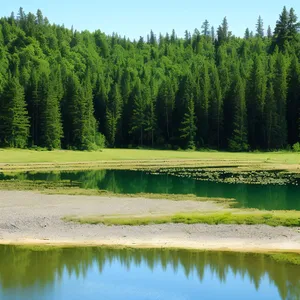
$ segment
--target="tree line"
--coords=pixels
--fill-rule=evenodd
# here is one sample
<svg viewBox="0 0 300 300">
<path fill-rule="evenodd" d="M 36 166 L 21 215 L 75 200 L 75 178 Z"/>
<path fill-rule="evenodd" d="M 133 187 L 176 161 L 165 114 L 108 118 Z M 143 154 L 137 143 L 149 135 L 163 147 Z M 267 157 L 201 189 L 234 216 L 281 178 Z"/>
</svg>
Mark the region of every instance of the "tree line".
<svg viewBox="0 0 300 300">
<path fill-rule="evenodd" d="M 231 33 L 226 16 L 216 30 L 205 19 L 200 30 L 195 29 L 193 33 L 186 31 L 183 38 L 178 37 L 175 32 L 157 36 L 151 31 L 147 37 L 132 41 L 117 34 L 106 35 L 99 30 L 94 32 L 84 31 L 80 32 L 50 23 L 40 11 L 26 14 L 21 7 L 18 14 L 0 19 L 0 146 L 5 147 L 37 147 L 91 150 L 106 145 L 110 147 L 128 147 L 135 146 L 170 148 L 209 148 L 236 151 L 283 149 L 300 141 L 300 27 L 294 9 L 284 7 L 273 31 L 268 27 L 265 33 L 262 17 L 258 18 L 255 33 L 246 28 L 245 37 L 236 37 Z"/>
</svg>

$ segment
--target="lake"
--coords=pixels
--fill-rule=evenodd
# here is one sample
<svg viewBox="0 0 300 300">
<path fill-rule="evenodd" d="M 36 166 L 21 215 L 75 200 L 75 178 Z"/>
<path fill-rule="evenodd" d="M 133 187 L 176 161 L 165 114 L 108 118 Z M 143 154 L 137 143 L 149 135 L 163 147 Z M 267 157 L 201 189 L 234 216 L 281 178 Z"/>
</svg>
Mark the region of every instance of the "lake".
<svg viewBox="0 0 300 300">
<path fill-rule="evenodd" d="M 270 257 L 260 254 L 243 254 L 216 252 L 195 252 L 184 250 L 151 250 L 91 248 L 80 248 L 50 249 L 43 251 L 32 250 L 13 246 L 0 246 L 0 299 L 4 300 L 27 299 L 34 300 L 83 299 L 87 300 L 96 299 L 192 299 L 242 299 L 257 300 L 296 299 L 300 299 L 300 266 L 277 262 Z"/>
<path fill-rule="evenodd" d="M 266 185 L 234 184 L 196 180 L 191 178 L 184 178 L 166 174 L 156 175 L 140 171 L 114 170 L 92 170 L 88 171 L 39 172 L 37 173 L 29 172 L 5 175 L 0 173 L 0 180 L 28 180 L 32 181 L 41 180 L 49 182 L 59 182 L 63 180 L 77 185 L 81 188 L 107 190 L 116 193 L 130 194 L 141 193 L 182 194 L 193 194 L 202 197 L 236 198 L 237 202 L 236 206 L 246 208 L 254 208 L 270 210 L 300 210 L 300 187 L 293 185 Z"/>
</svg>

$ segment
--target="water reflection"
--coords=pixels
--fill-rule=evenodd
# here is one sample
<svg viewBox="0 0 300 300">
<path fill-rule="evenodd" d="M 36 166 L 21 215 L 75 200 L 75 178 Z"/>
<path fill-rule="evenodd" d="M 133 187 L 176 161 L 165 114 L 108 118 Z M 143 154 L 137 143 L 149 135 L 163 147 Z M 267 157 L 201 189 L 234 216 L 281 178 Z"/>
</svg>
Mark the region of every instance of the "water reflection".
<svg viewBox="0 0 300 300">
<path fill-rule="evenodd" d="M 154 175 L 139 171 L 109 170 L 93 170 L 91 171 L 65 172 L 33 173 L 23 173 L 12 175 L 4 175 L 0 173 L 0 180 L 8 180 L 12 179 L 25 180 L 41 180 L 49 182 L 58 183 L 62 181 L 74 184 L 86 189 L 97 189 L 106 190 L 117 193 L 127 193 L 131 194 L 138 193 L 155 193 L 178 194 L 194 194 L 201 197 L 212 197 L 233 198 L 237 199 L 239 207 L 266 209 L 269 210 L 300 210 L 300 188 L 292 185 L 260 185 L 234 184 L 200 181 L 189 178 L 182 178 L 169 175 Z"/>
<path fill-rule="evenodd" d="M 224 294 L 222 299 L 228 299 L 237 292 L 228 287 L 233 287 L 238 290 L 244 289 L 249 291 L 249 295 L 245 294 L 244 299 L 249 299 L 255 295 L 255 299 L 269 299 L 268 295 L 274 297 L 271 299 L 300 299 L 300 270 L 299 266 L 276 262 L 271 258 L 261 254 L 239 254 L 219 252 L 201 252 L 166 250 L 146 250 L 91 248 L 77 248 L 55 249 L 44 251 L 35 251 L 9 246 L 0 246 L 0 299 L 57 299 L 63 294 L 70 293 L 80 285 L 88 287 L 97 278 L 97 289 L 102 285 L 102 293 L 113 294 L 116 287 L 124 286 L 131 294 L 133 289 L 141 291 L 146 285 L 149 289 L 147 293 L 157 291 L 178 294 L 175 290 L 184 291 L 186 299 L 195 299 L 193 295 L 197 289 L 204 290 L 207 284 L 214 282 L 214 289 L 220 289 Z M 186 289 L 192 283 L 191 290 Z M 175 281 L 180 285 L 174 286 Z M 37 294 L 41 298 L 34 298 Z M 88 299 L 101 299 L 100 298 L 85 298 Z M 240 285 L 235 287 L 239 281 Z M 159 283 L 156 278 L 160 278 Z"/>
</svg>

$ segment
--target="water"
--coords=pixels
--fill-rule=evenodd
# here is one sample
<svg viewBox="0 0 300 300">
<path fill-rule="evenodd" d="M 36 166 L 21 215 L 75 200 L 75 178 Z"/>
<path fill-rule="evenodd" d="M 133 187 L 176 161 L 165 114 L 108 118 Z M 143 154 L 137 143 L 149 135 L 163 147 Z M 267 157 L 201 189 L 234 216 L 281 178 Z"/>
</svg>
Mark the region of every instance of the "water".
<svg viewBox="0 0 300 300">
<path fill-rule="evenodd" d="M 117 193 L 133 194 L 138 193 L 188 194 L 194 194 L 200 197 L 208 197 L 235 198 L 238 202 L 237 207 L 264 209 L 271 210 L 300 210 L 300 187 L 292 185 L 263 185 L 233 184 L 201 181 L 189 178 L 183 178 L 165 174 L 163 175 L 154 175 L 139 171 L 109 170 L 95 170 L 93 171 L 36 173 L 29 172 L 15 175 L 0 175 L 0 180 L 7 179 L 32 180 L 44 180 L 50 182 L 57 182 L 64 180 L 74 183 L 79 183 L 80 188 L 106 190 Z"/>
<path fill-rule="evenodd" d="M 181 299 L 237 299 L 252 300 L 300 299 L 300 267 L 298 266 L 275 262 L 272 258 L 259 254 L 255 255 L 214 252 L 199 252 L 167 250 L 128 250 L 97 248 L 79 248 L 53 249 L 45 251 L 36 251 L 9 246 L 0 246 L 0 299 L 7 300 L 18 300 L 83 299 L 87 300 L 96 299 Z"/>
</svg>

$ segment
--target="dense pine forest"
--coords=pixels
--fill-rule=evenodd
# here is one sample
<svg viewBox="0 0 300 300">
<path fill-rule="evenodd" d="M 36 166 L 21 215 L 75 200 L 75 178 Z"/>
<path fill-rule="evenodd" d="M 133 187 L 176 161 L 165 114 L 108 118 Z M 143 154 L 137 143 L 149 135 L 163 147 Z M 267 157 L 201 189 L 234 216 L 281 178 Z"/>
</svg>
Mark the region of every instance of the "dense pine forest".
<svg viewBox="0 0 300 300">
<path fill-rule="evenodd" d="M 274 29 L 264 27 L 262 17 L 258 18 L 255 32 L 246 29 L 244 38 L 232 35 L 226 17 L 218 28 L 211 27 L 207 20 L 191 33 L 186 30 L 184 38 L 177 37 L 176 32 L 156 35 L 151 31 L 147 37 L 132 41 L 116 34 L 109 36 L 98 30 L 92 33 L 87 31 L 80 32 L 50 23 L 39 9 L 36 14 L 25 13 L 21 7 L 18 14 L 0 20 L 0 146 L 5 147 L 44 147 L 50 149 L 59 148 L 88 150 L 97 149 L 105 144 L 109 147 L 150 147 L 176 149 L 210 148 L 236 151 L 285 149 L 300 141 L 300 28 L 295 11 L 284 8 Z"/>
</svg>

